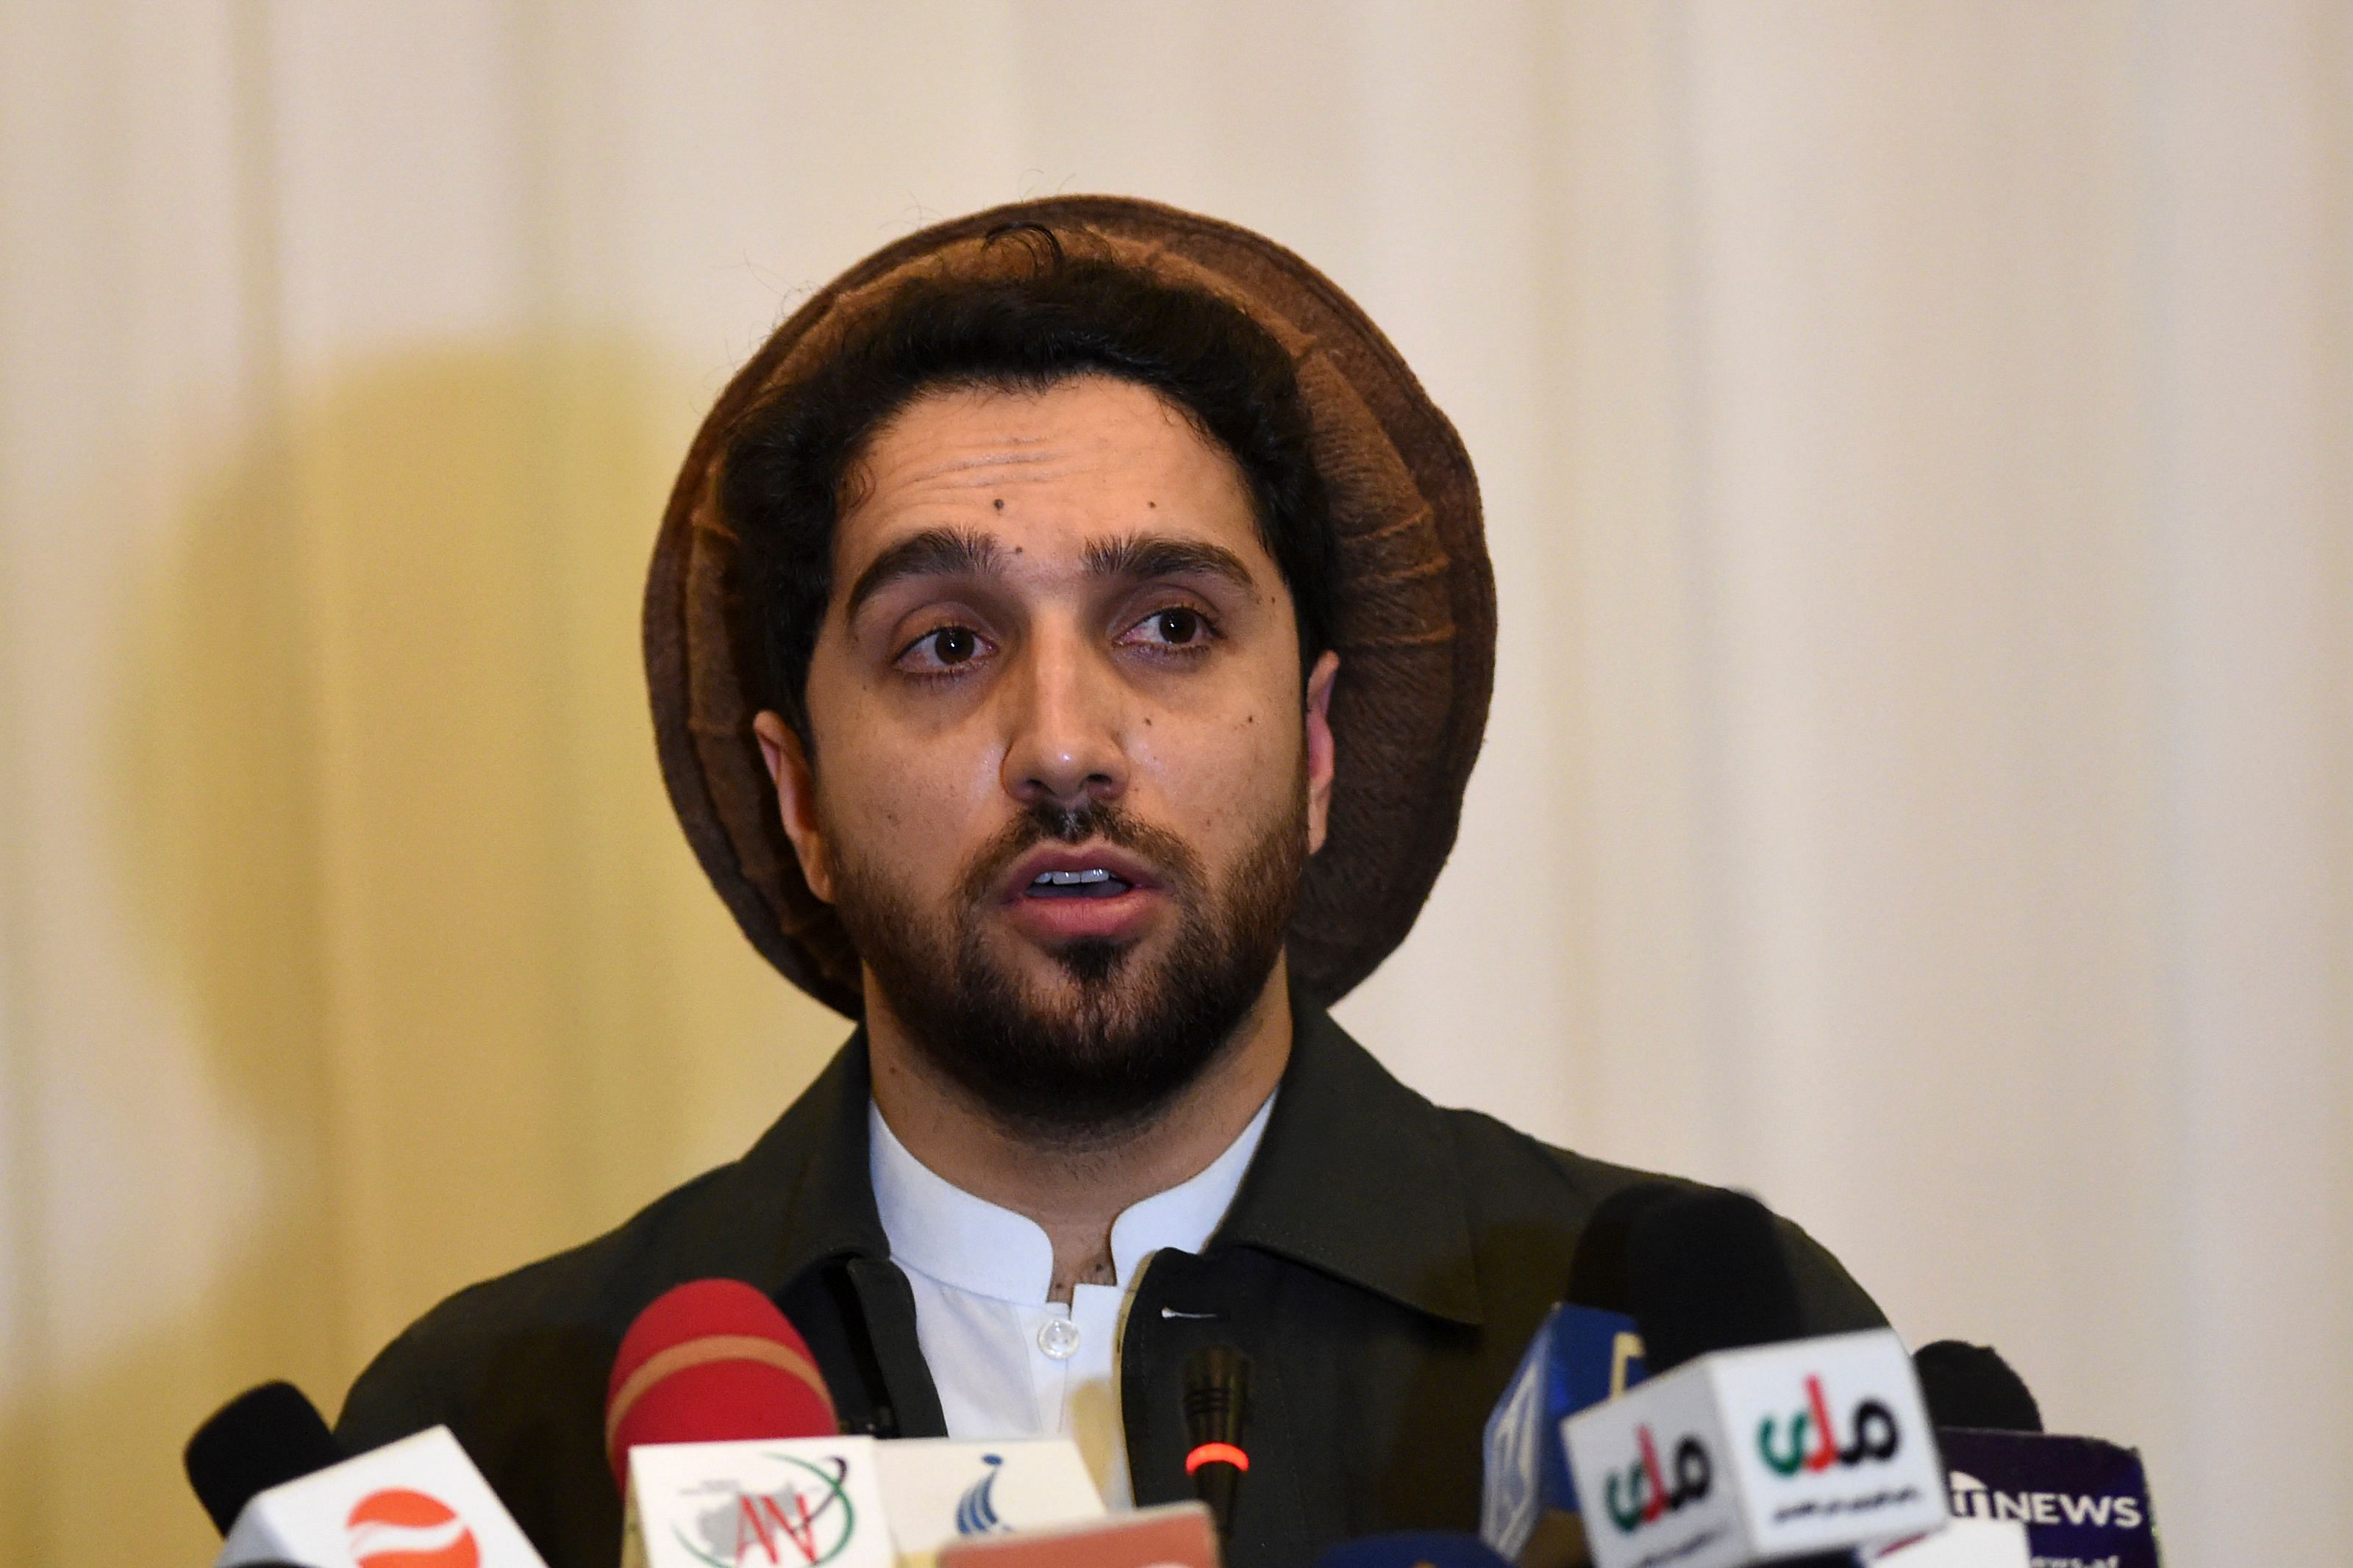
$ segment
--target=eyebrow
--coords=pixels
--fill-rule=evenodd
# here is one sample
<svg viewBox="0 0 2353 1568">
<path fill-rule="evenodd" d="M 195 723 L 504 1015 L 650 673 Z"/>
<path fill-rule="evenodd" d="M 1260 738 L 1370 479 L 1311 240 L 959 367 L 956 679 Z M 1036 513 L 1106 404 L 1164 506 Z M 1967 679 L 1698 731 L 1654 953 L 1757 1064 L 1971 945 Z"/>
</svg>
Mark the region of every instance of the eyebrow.
<svg viewBox="0 0 2353 1568">
<path fill-rule="evenodd" d="M 917 576 L 987 577 L 1002 573 L 1004 549 L 988 535 L 955 529 L 932 529 L 917 532 L 882 551 L 859 576 L 847 596 L 845 616 L 853 619 L 864 604 L 890 584 Z M 1219 576 L 1245 589 L 1254 589 L 1257 583 L 1244 561 L 1232 552 L 1212 543 L 1140 533 L 1089 542 L 1082 554 L 1083 570 L 1090 578 L 1134 580 L 1199 575 Z"/>
<path fill-rule="evenodd" d="M 919 576 L 987 576 L 999 572 L 1003 552 L 994 540 L 983 534 L 958 530 L 933 529 L 917 532 L 882 551 L 858 577 L 848 596 L 845 616 L 853 619 L 863 604 L 884 587 L 904 578 Z"/>
<path fill-rule="evenodd" d="M 1256 580 L 1242 559 L 1230 551 L 1208 542 L 1141 533 L 1090 543 L 1084 551 L 1084 568 L 1090 576 L 1104 579 L 1146 580 L 1167 577 L 1208 575 L 1223 578 L 1246 590 L 1256 588 Z"/>
</svg>

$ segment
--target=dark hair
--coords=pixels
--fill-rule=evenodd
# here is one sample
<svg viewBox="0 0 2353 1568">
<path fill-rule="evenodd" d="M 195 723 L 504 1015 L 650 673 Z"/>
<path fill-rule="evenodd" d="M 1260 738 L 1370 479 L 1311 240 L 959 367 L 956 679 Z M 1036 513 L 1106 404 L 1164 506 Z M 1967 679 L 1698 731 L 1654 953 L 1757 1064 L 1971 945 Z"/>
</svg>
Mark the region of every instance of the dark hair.
<svg viewBox="0 0 2353 1568">
<path fill-rule="evenodd" d="M 1259 532 L 1292 595 L 1304 669 L 1330 645 L 1334 547 L 1326 493 L 1311 451 L 1311 421 L 1289 354 L 1242 310 L 1206 291 L 1177 286 L 1108 260 L 1069 255 L 1050 229 L 1025 224 L 989 236 L 990 245 L 1020 245 L 1027 265 L 988 276 L 918 278 L 901 286 L 813 374 L 764 395 L 731 431 L 722 462 L 721 501 L 739 537 L 744 609 L 754 630 L 763 697 L 809 743 L 805 687 L 817 637 L 832 589 L 834 533 L 856 461 L 877 429 L 921 394 L 942 387 L 985 386 L 1036 391 L 1090 372 L 1116 377 L 1159 392 L 1237 462 L 1252 500 Z"/>
</svg>

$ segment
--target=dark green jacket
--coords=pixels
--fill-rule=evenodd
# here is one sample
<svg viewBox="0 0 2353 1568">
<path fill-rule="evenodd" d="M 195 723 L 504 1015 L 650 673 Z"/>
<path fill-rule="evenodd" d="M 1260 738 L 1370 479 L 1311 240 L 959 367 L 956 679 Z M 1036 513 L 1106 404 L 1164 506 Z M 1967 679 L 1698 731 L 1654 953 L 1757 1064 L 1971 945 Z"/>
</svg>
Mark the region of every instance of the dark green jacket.
<svg viewBox="0 0 2353 1568">
<path fill-rule="evenodd" d="M 1134 1496 L 1145 1504 L 1188 1496 L 1178 1381 L 1188 1352 L 1213 1340 L 1239 1345 L 1254 1360 L 1250 1470 L 1238 1502 L 1231 1568 L 1303 1568 L 1338 1540 L 1398 1528 L 1476 1529 L 1482 1424 L 1528 1340 L 1562 1288 L 1585 1220 L 1601 1197 L 1641 1174 L 1552 1149 L 1478 1112 L 1441 1110 L 1398 1083 L 1324 1013 L 1301 1006 L 1291 1062 L 1265 1135 L 1228 1216 L 1200 1256 L 1163 1251 L 1145 1269 L 1126 1317 L 1120 1381 Z M 810 1342 L 848 1427 L 911 1436 L 944 1435 L 942 1408 L 918 1344 L 913 1292 L 889 1258 L 868 1174 L 868 1056 L 860 1032 L 744 1158 L 686 1184 L 600 1239 L 451 1297 L 394 1342 L 353 1384 L 338 1431 L 355 1449 L 448 1423 L 553 1568 L 610 1568 L 617 1558 L 620 1505 L 602 1450 L 602 1400 L 619 1337 L 643 1306 L 673 1284 L 707 1276 L 738 1277 L 770 1293 Z M 1882 1315 L 1829 1255 L 1791 1226 L 1788 1244 L 1810 1326 L 1822 1332 L 1880 1325 Z"/>
</svg>

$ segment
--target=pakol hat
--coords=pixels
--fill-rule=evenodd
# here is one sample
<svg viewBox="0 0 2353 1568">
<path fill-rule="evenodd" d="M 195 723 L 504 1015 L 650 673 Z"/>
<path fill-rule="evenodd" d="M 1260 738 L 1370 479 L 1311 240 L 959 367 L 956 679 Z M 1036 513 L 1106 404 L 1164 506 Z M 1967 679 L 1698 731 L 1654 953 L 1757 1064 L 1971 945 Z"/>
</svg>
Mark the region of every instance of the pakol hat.
<svg viewBox="0 0 2353 1568">
<path fill-rule="evenodd" d="M 654 551 L 644 608 L 644 647 L 659 760 L 672 804 L 702 865 L 753 945 L 791 982 L 851 1017 L 863 1010 L 860 960 L 835 912 L 809 890 L 786 837 L 754 727 L 759 648 L 738 584 L 738 535 L 722 503 L 718 472 L 730 432 L 748 411 L 803 379 L 904 281 L 927 275 L 1000 273 L 1018 247 L 987 245 L 989 234 L 1011 224 L 1045 226 L 1071 255 L 1103 258 L 1171 284 L 1208 291 L 1243 310 L 1293 355 L 1336 536 L 1332 641 L 1341 661 L 1329 710 L 1337 754 L 1326 845 L 1309 861 L 1286 944 L 1294 977 L 1317 1001 L 1335 1001 L 1368 974 L 1408 934 L 1454 841 L 1464 788 L 1482 738 L 1492 687 L 1495 605 L 1475 478 L 1462 443 L 1387 339 L 1335 286 L 1286 248 L 1234 226 L 1134 198 L 1077 195 L 1016 204 L 940 224 L 896 241 L 857 265 L 799 307 L 730 383 L 698 432 L 672 493 Z"/>
</svg>

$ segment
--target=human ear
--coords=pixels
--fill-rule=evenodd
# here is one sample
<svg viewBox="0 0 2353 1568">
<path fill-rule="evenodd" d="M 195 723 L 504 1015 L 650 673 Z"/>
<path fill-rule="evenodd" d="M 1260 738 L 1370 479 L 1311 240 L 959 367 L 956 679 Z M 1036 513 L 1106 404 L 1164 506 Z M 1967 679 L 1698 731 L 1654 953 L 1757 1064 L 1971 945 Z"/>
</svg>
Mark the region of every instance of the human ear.
<svg viewBox="0 0 2353 1568">
<path fill-rule="evenodd" d="M 1304 735 L 1308 800 L 1308 847 L 1310 854 L 1319 851 L 1326 838 L 1330 796 L 1335 764 L 1335 742 L 1329 721 L 1329 704 L 1339 662 L 1336 651 L 1327 650 L 1321 654 L 1305 682 Z"/>
<path fill-rule="evenodd" d="M 830 866 L 816 801 L 816 785 L 800 737 L 777 713 L 765 710 L 755 716 L 754 729 L 776 791 L 781 824 L 797 855 L 807 884 L 821 901 L 833 902 Z"/>
</svg>

